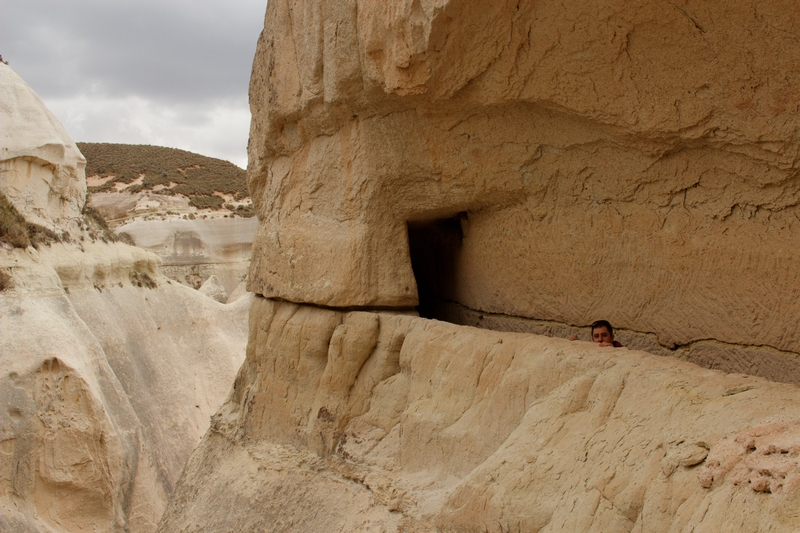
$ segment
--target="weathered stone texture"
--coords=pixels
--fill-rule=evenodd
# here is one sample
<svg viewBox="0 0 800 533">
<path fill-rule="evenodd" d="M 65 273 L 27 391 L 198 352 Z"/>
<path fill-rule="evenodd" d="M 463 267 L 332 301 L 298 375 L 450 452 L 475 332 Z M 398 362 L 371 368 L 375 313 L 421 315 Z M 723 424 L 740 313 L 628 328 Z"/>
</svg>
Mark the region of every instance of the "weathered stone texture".
<svg viewBox="0 0 800 533">
<path fill-rule="evenodd" d="M 796 531 L 800 488 L 800 392 L 797 387 L 741 375 L 728 375 L 669 358 L 540 336 L 494 332 L 390 313 L 343 312 L 257 298 L 251 310 L 248 355 L 230 395 L 188 465 L 161 522 L 160 531 L 522 531 L 563 532 Z"/>
<path fill-rule="evenodd" d="M 798 261 L 798 94 L 800 48 L 795 31 L 800 10 L 791 2 L 743 2 L 734 6 L 699 2 L 500 2 L 432 1 L 311 3 L 276 0 L 270 3 L 252 72 L 249 182 L 262 225 L 257 232 L 250 288 L 264 296 L 331 306 L 414 306 L 417 302 L 417 284 L 409 257 L 407 223 L 461 215 L 462 244 L 447 273 L 443 297 L 477 310 L 581 326 L 603 316 L 622 328 L 655 335 L 668 348 L 708 338 L 735 345 L 760 345 L 800 353 Z"/>
<path fill-rule="evenodd" d="M 0 192 L 6 195 L 18 211 L 31 221 L 61 233 L 65 231 L 74 235 L 80 233 L 81 210 L 85 201 L 86 189 L 85 170 L 86 160 L 58 120 L 45 106 L 41 100 L 21 78 L 6 64 L 0 63 Z"/>
<path fill-rule="evenodd" d="M 250 311 L 248 353 L 230 396 L 188 464 L 160 524 L 159 531 L 616 532 L 797 531 L 800 490 L 799 388 L 733 372 L 744 371 L 795 381 L 798 374 L 798 177 L 797 96 L 800 50 L 794 31 L 800 9 L 788 2 L 721 4 L 693 2 L 482 2 L 431 0 L 311 2 L 271 0 L 253 66 L 248 179 L 259 219 L 249 285 L 258 295 Z M 675 355 L 729 372 L 704 369 L 676 358 L 520 333 L 487 331 L 408 315 L 418 302 L 421 310 L 443 305 L 463 320 L 564 335 L 602 315 L 619 327 L 629 344 Z"/>
<path fill-rule="evenodd" d="M 85 244 L 83 250 L 74 245 L 54 245 L 39 252 L 35 250 L 0 251 L 0 271 L 7 275 L 0 299 L 0 530 L 69 533 L 81 531 L 152 533 L 187 459 L 208 427 L 209 416 L 219 409 L 244 355 L 249 297 L 225 307 L 192 289 L 166 279 L 158 273 L 158 257 L 143 250 L 121 244 Z M 137 286 L 140 279 L 159 283 L 157 289 Z"/>
</svg>

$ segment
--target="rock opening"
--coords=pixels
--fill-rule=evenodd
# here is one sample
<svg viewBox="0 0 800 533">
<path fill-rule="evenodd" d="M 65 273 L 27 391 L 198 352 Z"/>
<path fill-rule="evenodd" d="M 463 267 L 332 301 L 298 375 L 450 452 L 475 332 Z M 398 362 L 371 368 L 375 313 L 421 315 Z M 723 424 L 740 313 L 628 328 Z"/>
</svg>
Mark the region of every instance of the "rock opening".
<svg viewBox="0 0 800 533">
<path fill-rule="evenodd" d="M 455 299 L 458 286 L 458 267 L 463 237 L 461 221 L 466 218 L 466 213 L 459 213 L 458 215 L 448 218 L 408 223 L 408 234 L 410 254 L 413 272 L 417 282 L 419 302 L 418 311 L 421 317 L 448 321 L 443 312 L 443 303 Z"/>
</svg>

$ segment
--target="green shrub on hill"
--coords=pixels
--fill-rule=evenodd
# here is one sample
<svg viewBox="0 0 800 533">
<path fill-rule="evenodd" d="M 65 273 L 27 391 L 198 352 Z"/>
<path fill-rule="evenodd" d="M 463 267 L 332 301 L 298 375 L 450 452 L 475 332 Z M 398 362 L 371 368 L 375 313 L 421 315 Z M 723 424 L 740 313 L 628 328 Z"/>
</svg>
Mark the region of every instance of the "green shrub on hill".
<svg viewBox="0 0 800 533">
<path fill-rule="evenodd" d="M 76 143 L 87 160 L 86 176 L 115 176 L 99 187 L 90 187 L 91 192 L 113 191 L 116 183 L 130 184 L 143 175 L 141 186 L 133 186 L 138 190 L 149 190 L 158 185 L 169 187 L 172 183 L 177 184 L 170 192 L 183 194 L 190 197 L 197 196 L 211 196 L 216 191 L 237 196 L 248 195 L 244 170 L 229 162 L 178 149 L 146 145 L 137 145 L 102 143 Z M 169 188 L 160 193 L 170 194 Z"/>
<path fill-rule="evenodd" d="M 219 209 L 222 205 L 224 203 L 224 199 L 222 197 L 214 195 L 208 196 L 190 196 L 189 205 L 195 207 L 199 209 Z"/>
</svg>

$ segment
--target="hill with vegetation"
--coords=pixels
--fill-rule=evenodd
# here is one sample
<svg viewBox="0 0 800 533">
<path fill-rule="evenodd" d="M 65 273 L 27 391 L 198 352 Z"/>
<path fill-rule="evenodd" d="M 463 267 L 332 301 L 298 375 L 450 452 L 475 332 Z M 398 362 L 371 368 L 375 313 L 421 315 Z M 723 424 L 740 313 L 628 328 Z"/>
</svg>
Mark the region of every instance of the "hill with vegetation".
<svg viewBox="0 0 800 533">
<path fill-rule="evenodd" d="M 230 162 L 178 149 L 155 146 L 106 143 L 76 143 L 87 160 L 86 174 L 90 193 L 107 192 L 125 192 L 133 194 L 145 191 L 151 191 L 166 195 L 181 195 L 189 198 L 189 205 L 202 209 L 218 209 L 224 207 L 235 209 L 240 216 L 248 216 L 249 207 L 240 204 L 249 197 L 244 170 Z"/>
</svg>

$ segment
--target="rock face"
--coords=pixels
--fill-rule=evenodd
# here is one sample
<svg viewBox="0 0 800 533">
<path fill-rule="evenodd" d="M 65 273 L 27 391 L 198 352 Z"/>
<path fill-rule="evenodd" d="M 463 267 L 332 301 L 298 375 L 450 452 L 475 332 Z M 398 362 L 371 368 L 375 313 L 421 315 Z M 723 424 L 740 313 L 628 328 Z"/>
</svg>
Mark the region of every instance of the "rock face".
<svg viewBox="0 0 800 533">
<path fill-rule="evenodd" d="M 221 303 L 225 303 L 228 298 L 228 293 L 215 275 L 211 275 L 202 285 L 199 290 L 200 293 L 205 295 L 210 298 Z"/>
<path fill-rule="evenodd" d="M 190 460 L 158 531 L 486 531 L 561 532 L 796 531 L 800 486 L 800 389 L 744 375 L 728 375 L 666 357 L 539 336 L 494 332 L 390 313 L 343 312 L 257 298 L 252 309 L 248 355 L 228 400 Z"/>
<path fill-rule="evenodd" d="M 798 370 L 798 176 L 797 95 L 800 49 L 793 33 L 800 11 L 794 4 L 768 1 L 727 6 L 704 3 L 536 2 L 436 0 L 310 2 L 270 0 L 253 67 L 248 177 L 259 220 L 248 287 L 258 294 L 251 309 L 247 356 L 228 399 L 187 465 L 158 531 L 616 532 L 797 531 L 800 490 L 800 391 L 796 386 L 710 370 L 670 357 L 520 333 L 488 331 L 411 316 L 415 305 L 428 318 L 443 307 L 464 322 L 493 322 L 495 327 L 564 334 L 603 315 L 621 328 L 629 341 L 662 353 L 678 347 L 687 358 L 758 374 L 762 352 L 780 361 L 765 374 Z"/>
<path fill-rule="evenodd" d="M 601 317 L 630 332 L 652 335 L 665 350 L 709 339 L 729 351 L 755 345 L 772 349 L 793 366 L 800 350 L 797 316 L 800 311 L 798 197 L 797 85 L 800 77 L 800 49 L 791 32 L 800 12 L 790 1 L 746 2 L 734 7 L 691 2 L 634 4 L 621 2 L 574 3 L 429 1 L 312 3 L 277 0 L 269 4 L 265 31 L 258 45 L 251 84 L 250 187 L 259 218 L 250 288 L 263 296 L 329 306 L 412 307 L 421 300 L 452 300 L 472 310 L 581 327 Z"/>
<path fill-rule="evenodd" d="M 60 233 L 65 232 L 77 235 L 80 230 L 81 212 L 86 196 L 85 159 L 56 117 L 46 108 L 41 100 L 19 76 L 7 65 L 0 63 L 0 192 L 6 195 L 18 211 L 30 221 Z"/>
</svg>

